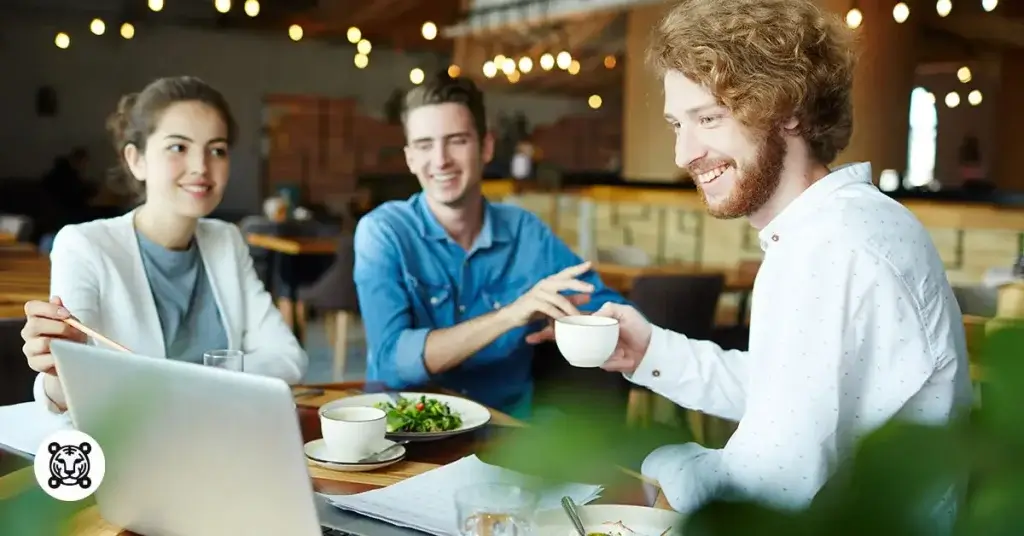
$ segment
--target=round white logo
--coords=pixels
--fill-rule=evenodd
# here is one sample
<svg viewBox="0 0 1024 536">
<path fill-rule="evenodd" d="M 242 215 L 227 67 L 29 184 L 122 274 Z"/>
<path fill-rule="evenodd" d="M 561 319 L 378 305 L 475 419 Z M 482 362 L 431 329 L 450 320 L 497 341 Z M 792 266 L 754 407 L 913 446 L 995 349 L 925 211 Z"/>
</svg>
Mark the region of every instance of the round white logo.
<svg viewBox="0 0 1024 536">
<path fill-rule="evenodd" d="M 34 461 L 34 474 L 39 485 L 49 496 L 62 501 L 79 501 L 92 495 L 101 484 L 105 474 L 105 457 L 99 444 L 89 435 L 76 430 L 61 430 L 50 435 L 39 446 Z"/>
</svg>

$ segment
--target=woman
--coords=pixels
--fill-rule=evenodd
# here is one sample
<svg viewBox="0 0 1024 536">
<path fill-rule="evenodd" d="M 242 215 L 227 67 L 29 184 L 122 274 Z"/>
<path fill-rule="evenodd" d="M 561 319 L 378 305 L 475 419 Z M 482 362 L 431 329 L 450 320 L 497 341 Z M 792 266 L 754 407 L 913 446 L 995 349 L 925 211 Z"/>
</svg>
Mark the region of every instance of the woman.
<svg viewBox="0 0 1024 536">
<path fill-rule="evenodd" d="M 297 382 L 304 376 L 309 359 L 277 311 L 254 270 L 245 240 L 233 224 L 205 218 L 219 205 L 229 178 L 230 148 L 238 132 L 224 96 L 196 77 L 158 79 L 139 93 L 124 97 L 108 123 L 121 162 L 120 175 L 145 198 L 141 205 L 123 216 L 64 227 L 55 237 L 51 257 L 51 300 L 27 302 L 24 352 L 31 368 L 40 372 L 35 383 L 35 397 L 56 412 L 67 407 L 48 347 L 53 337 L 86 342 L 87 336 L 61 321 L 70 316 L 139 354 L 202 363 L 202 353 L 214 349 L 242 349 L 245 371 Z"/>
</svg>

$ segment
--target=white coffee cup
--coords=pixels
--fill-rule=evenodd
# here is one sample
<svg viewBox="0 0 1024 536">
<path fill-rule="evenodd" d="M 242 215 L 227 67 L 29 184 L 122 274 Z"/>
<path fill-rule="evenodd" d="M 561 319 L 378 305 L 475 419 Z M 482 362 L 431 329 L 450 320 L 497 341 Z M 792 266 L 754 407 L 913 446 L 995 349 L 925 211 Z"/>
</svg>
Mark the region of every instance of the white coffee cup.
<svg viewBox="0 0 1024 536">
<path fill-rule="evenodd" d="M 619 337 L 619 321 L 613 318 L 588 315 L 577 315 L 556 319 L 554 327 L 556 345 L 563 356 L 572 366 L 587 368 L 597 367 L 603 364 L 613 353 L 617 345 Z"/>
<path fill-rule="evenodd" d="M 386 414 L 383 410 L 369 406 L 323 407 L 319 413 L 323 438 L 328 450 L 337 462 L 355 462 L 372 454 L 381 447 L 386 433 Z"/>
</svg>

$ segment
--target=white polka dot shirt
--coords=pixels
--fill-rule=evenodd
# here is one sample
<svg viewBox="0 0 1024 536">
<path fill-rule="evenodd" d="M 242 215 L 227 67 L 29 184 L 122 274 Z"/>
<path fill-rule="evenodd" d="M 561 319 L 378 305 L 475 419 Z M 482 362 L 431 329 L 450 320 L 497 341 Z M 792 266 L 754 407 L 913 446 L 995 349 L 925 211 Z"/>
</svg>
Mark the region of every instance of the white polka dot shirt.
<svg viewBox="0 0 1024 536">
<path fill-rule="evenodd" d="M 924 226 L 904 207 L 871 185 L 870 163 L 840 167 L 805 191 L 758 233 L 765 255 L 753 289 L 749 352 L 731 351 L 657 327 L 640 368 L 629 378 L 684 407 L 740 422 L 737 430 L 722 450 L 710 450 L 695 444 L 663 446 L 649 455 L 641 471 L 659 482 L 672 508 L 689 512 L 722 490 L 790 509 L 806 506 L 860 437 L 897 415 L 926 423 L 942 423 L 970 403 L 971 392 L 961 312 L 946 278 L 944 266 Z"/>
</svg>

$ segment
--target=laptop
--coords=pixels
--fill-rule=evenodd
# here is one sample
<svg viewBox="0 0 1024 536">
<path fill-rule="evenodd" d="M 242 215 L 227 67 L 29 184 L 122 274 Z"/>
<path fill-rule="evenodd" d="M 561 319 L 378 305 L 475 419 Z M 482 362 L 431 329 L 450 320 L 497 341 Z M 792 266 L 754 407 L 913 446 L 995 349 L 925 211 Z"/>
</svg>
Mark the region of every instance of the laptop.
<svg viewBox="0 0 1024 536">
<path fill-rule="evenodd" d="M 225 534 L 311 536 L 338 534 L 397 536 L 423 535 L 417 531 L 395 526 L 336 508 L 314 492 L 308 471 L 295 404 L 290 387 L 283 380 L 165 359 L 152 358 L 54 339 L 51 346 L 75 428 L 92 436 L 104 451 L 106 473 L 94 496 L 103 519 L 115 525 L 146 536 L 221 536 Z"/>
</svg>

